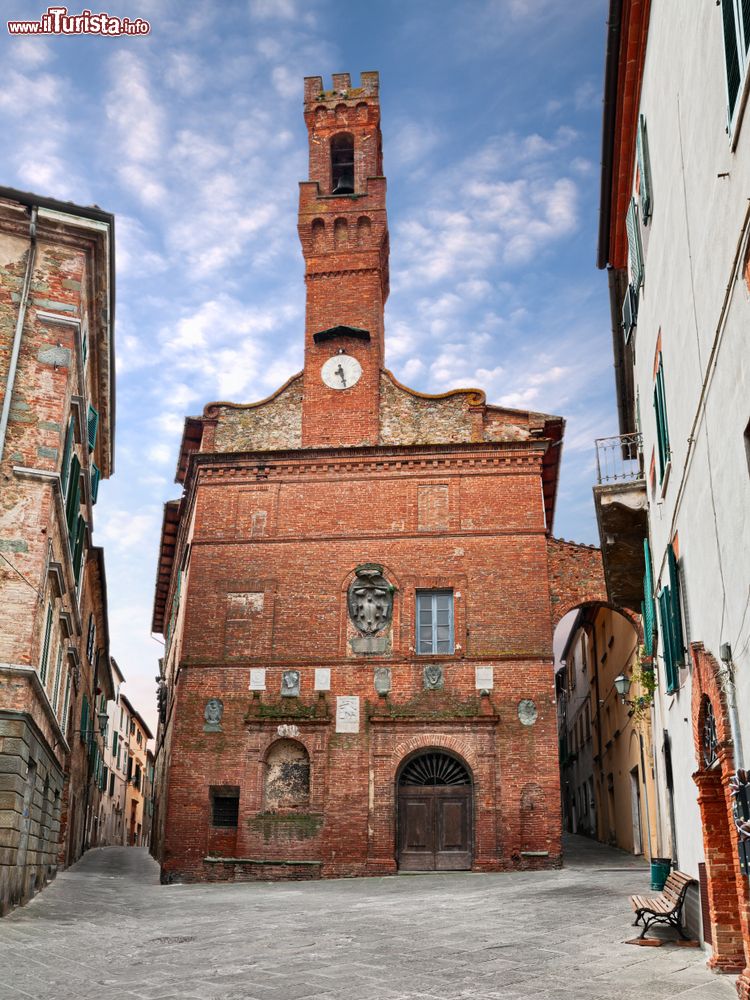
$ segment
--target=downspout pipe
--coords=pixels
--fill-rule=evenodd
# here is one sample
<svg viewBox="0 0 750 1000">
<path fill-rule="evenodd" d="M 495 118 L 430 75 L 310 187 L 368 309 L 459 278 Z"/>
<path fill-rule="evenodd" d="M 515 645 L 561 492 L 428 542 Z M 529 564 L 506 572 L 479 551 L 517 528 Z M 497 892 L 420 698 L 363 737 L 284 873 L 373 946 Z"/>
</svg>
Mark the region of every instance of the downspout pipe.
<svg viewBox="0 0 750 1000">
<path fill-rule="evenodd" d="M 31 212 L 29 234 L 30 244 L 27 257 L 26 269 L 17 318 L 2 410 L 0 417 L 0 464 L 3 458 L 15 380 L 17 371 L 24 325 L 36 256 L 36 231 L 38 207 L 32 205 Z"/>
<path fill-rule="evenodd" d="M 734 766 L 735 770 L 744 768 L 744 757 L 734 677 L 734 666 L 732 656 L 731 646 L 727 643 L 721 645 L 721 659 L 722 663 L 719 669 L 719 681 L 726 698 L 730 727 L 730 732 L 733 745 Z"/>
</svg>

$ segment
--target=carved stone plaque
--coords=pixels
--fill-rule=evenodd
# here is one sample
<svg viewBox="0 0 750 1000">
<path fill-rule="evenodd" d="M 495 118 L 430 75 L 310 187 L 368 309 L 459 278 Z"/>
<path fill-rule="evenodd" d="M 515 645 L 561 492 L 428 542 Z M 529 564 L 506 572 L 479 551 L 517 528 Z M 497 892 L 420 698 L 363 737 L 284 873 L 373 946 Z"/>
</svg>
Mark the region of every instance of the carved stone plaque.
<svg viewBox="0 0 750 1000">
<path fill-rule="evenodd" d="M 444 686 L 444 679 L 443 666 L 436 664 L 429 664 L 424 667 L 423 674 L 423 682 L 425 690 L 441 690 Z"/>
<path fill-rule="evenodd" d="M 365 564 L 356 568 L 355 577 L 350 585 L 347 598 L 349 617 L 361 636 L 374 636 L 388 625 L 392 617 L 393 603 L 393 586 L 384 578 L 382 566 L 375 564 Z"/>
<path fill-rule="evenodd" d="M 518 704 L 518 717 L 521 723 L 526 726 L 531 726 L 537 721 L 538 715 L 537 707 L 534 701 L 530 699 L 523 699 Z"/>
<path fill-rule="evenodd" d="M 336 708 L 336 733 L 359 733 L 359 697 L 355 696 L 338 696 Z"/>
<path fill-rule="evenodd" d="M 300 736 L 300 731 L 298 726 L 293 724 L 282 724 L 277 727 L 277 735 L 282 738 L 296 738 Z"/>
<path fill-rule="evenodd" d="M 253 691 L 264 691 L 266 688 L 266 672 L 265 668 L 251 668 L 250 673 L 250 680 L 249 689 Z"/>
<path fill-rule="evenodd" d="M 296 670 L 287 670 L 282 672 L 281 685 L 281 697 L 299 697 L 300 693 L 300 672 Z"/>
<path fill-rule="evenodd" d="M 330 668 L 315 668 L 314 679 L 314 686 L 316 691 L 330 691 L 331 683 L 331 673 Z"/>
<path fill-rule="evenodd" d="M 222 731 L 221 722 L 223 711 L 223 704 L 221 700 L 216 698 L 212 698 L 207 701 L 204 711 L 204 717 L 205 723 L 203 729 L 207 732 L 218 732 Z"/>
<path fill-rule="evenodd" d="M 380 695 L 384 695 L 391 691 L 392 681 L 391 668 L 387 667 L 379 667 L 374 669 L 374 685 L 376 692 Z"/>
<path fill-rule="evenodd" d="M 479 666 L 475 668 L 475 686 L 477 690 L 491 690 L 494 686 L 494 671 L 492 666 Z"/>
</svg>

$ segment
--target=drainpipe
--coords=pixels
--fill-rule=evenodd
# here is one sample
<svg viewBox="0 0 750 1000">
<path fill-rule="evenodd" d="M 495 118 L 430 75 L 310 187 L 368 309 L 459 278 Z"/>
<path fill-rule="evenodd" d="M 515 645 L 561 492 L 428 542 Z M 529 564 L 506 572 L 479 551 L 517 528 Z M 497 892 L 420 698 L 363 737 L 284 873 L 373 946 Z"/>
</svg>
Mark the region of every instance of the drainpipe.
<svg viewBox="0 0 750 1000">
<path fill-rule="evenodd" d="M 0 417 L 0 464 L 3 458 L 15 379 L 17 370 L 24 324 L 36 256 L 36 240 L 37 206 L 32 206 L 29 230 L 30 245 L 27 258 L 26 269 L 17 318 L 2 410 Z"/>
<path fill-rule="evenodd" d="M 639 732 L 639 744 L 640 752 L 641 772 L 643 783 L 645 812 L 646 816 L 646 835 L 648 847 L 649 861 L 653 860 L 653 854 L 651 838 L 649 801 L 648 796 L 648 792 L 647 775 L 645 763 L 644 744 L 642 733 Z"/>
<path fill-rule="evenodd" d="M 718 672 L 719 683 L 726 698 L 730 727 L 730 731 L 733 745 L 734 767 L 735 771 L 743 767 L 743 753 L 742 742 L 734 679 L 734 669 L 731 645 L 727 643 L 723 643 L 720 648 L 721 667 Z"/>
<path fill-rule="evenodd" d="M 609 816 L 609 808 L 607 799 L 604 794 L 603 786 L 605 774 L 603 752 L 602 729 L 602 720 L 599 677 L 599 662 L 595 622 L 597 613 L 594 613 L 591 629 L 594 671 L 597 731 L 597 740 L 599 761 L 600 807 L 597 817 L 597 827 L 600 821 L 604 820 L 602 835 L 606 837 L 607 833 Z"/>
</svg>

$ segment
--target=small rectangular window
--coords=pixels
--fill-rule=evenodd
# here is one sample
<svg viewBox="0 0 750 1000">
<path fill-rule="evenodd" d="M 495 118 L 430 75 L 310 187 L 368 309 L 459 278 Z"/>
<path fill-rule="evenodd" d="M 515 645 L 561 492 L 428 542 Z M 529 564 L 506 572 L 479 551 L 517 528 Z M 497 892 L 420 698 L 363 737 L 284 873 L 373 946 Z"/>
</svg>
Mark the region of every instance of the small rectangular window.
<svg viewBox="0 0 750 1000">
<path fill-rule="evenodd" d="M 452 590 L 432 591 L 417 591 L 417 653 L 422 654 L 452 654 L 454 650 L 454 596 Z"/>
<path fill-rule="evenodd" d="M 109 795 L 111 796 L 114 794 L 115 776 L 114 770 L 110 773 L 109 780 Z"/>
<path fill-rule="evenodd" d="M 219 791 L 211 790 L 212 818 L 212 825 L 217 827 L 234 828 L 238 827 L 239 807 L 239 789 L 234 790 L 223 788 Z"/>
</svg>

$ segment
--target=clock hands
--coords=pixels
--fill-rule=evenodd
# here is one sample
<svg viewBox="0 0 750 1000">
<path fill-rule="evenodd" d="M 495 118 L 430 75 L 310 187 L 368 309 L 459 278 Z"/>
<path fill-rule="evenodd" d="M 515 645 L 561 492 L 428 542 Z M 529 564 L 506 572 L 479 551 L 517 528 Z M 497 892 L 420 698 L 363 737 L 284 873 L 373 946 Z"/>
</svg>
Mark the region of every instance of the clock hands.
<svg viewBox="0 0 750 1000">
<path fill-rule="evenodd" d="M 344 387 L 347 385 L 346 380 L 346 376 L 343 368 L 340 362 L 336 369 L 335 373 L 341 380 Z"/>
</svg>

